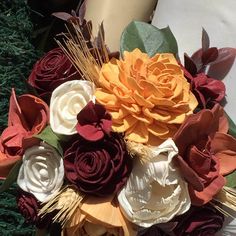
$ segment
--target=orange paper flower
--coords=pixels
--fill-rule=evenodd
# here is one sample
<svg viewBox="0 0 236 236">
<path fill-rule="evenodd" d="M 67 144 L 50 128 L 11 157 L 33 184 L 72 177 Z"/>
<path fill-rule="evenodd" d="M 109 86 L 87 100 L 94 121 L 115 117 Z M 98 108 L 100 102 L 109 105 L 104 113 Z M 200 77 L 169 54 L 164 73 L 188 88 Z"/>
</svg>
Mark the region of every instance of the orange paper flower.
<svg viewBox="0 0 236 236">
<path fill-rule="evenodd" d="M 119 208 L 118 203 L 113 195 L 108 197 L 103 199 L 94 197 L 89 197 L 85 199 L 85 200 L 81 205 L 80 209 L 78 209 L 67 224 L 64 230 L 63 229 L 64 236 L 74 236 L 78 235 L 85 236 L 95 236 L 102 235 L 107 236 L 111 235 L 118 236 L 127 236 L 125 235 L 133 236 L 138 235 L 134 225 L 126 220 L 122 214 Z"/>
<path fill-rule="evenodd" d="M 197 100 L 190 91 L 190 86 L 183 74 L 183 72 L 172 54 L 157 54 L 151 58 L 146 54 L 137 49 L 132 52 L 124 52 L 124 60 L 117 60 L 104 64 L 100 72 L 99 83 L 101 88 L 97 89 L 95 95 L 98 102 L 105 106 L 108 112 L 112 115 L 113 123 L 112 129 L 116 132 L 125 132 L 126 139 L 140 143 L 144 143 L 153 145 L 157 145 L 169 137 L 173 136 L 179 126 L 185 119 L 187 115 L 191 114 L 197 105 Z"/>
</svg>

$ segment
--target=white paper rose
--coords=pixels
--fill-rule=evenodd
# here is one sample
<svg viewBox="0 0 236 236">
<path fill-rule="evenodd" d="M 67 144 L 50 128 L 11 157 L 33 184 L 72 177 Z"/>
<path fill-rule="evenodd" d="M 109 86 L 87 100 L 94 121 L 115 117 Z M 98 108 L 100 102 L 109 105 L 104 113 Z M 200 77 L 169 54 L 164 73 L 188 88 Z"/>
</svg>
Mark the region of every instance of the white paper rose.
<svg viewBox="0 0 236 236">
<path fill-rule="evenodd" d="M 43 202 L 49 200 L 53 195 L 59 191 L 63 183 L 64 176 L 64 172 L 63 159 L 55 149 L 49 145 L 45 143 L 41 142 L 39 146 L 33 146 L 27 149 L 23 157 L 23 162 L 18 175 L 17 183 L 21 189 L 25 191 L 33 194 L 39 201 Z"/>
<path fill-rule="evenodd" d="M 72 80 L 74 81 L 69 81 L 62 84 L 55 89 L 52 94 L 50 102 L 50 123 L 52 130 L 56 133 L 66 135 L 71 135 L 76 133 L 77 115 L 87 104 L 91 99 L 94 103 L 95 99 L 94 93 L 95 91 L 95 86 L 92 82 L 88 81 L 80 80 Z"/>
<path fill-rule="evenodd" d="M 187 184 L 181 177 L 178 171 L 171 160 L 178 154 L 178 150 L 174 143 L 170 138 L 158 147 L 153 147 L 150 152 L 151 156 L 151 160 L 147 163 L 141 163 L 138 159 L 134 164 L 133 169 L 125 187 L 121 191 L 118 196 L 118 200 L 122 211 L 129 221 L 143 227 L 149 227 L 155 224 L 160 223 L 169 222 L 175 215 L 182 214 L 190 208 L 191 201 L 189 196 Z"/>
</svg>

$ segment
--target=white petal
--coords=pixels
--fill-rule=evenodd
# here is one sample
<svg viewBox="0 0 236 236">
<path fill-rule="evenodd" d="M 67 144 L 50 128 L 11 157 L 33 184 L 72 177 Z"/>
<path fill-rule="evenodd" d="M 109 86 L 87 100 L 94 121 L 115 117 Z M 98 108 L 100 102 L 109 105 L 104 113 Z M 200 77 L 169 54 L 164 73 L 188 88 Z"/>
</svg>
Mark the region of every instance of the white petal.
<svg viewBox="0 0 236 236">
<path fill-rule="evenodd" d="M 86 106 L 89 101 L 95 101 L 95 97 L 94 94 L 95 90 L 95 86 L 92 82 L 81 80 L 72 80 L 74 81 L 69 81 L 62 84 L 55 89 L 52 94 L 50 104 L 50 124 L 52 129 L 55 133 L 67 135 L 71 135 L 76 133 L 75 127 L 77 123 L 77 114 Z"/>
<path fill-rule="evenodd" d="M 182 214 L 190 208 L 191 201 L 188 192 L 187 184 L 181 177 L 177 169 L 172 163 L 173 158 L 178 154 L 178 150 L 173 141 L 169 139 L 158 147 L 151 148 L 152 158 L 149 163 L 142 164 L 138 161 L 134 162 L 134 167 L 125 187 L 121 191 L 118 196 L 120 207 L 127 219 L 136 224 L 142 227 L 149 227 L 155 224 L 167 222 L 171 220 L 175 215 Z"/>
<path fill-rule="evenodd" d="M 54 148 L 49 145 L 45 143 L 41 142 L 40 146 L 34 146 L 26 150 L 23 158 L 23 162 L 18 175 L 17 183 L 21 189 L 25 191 L 33 194 L 39 201 L 43 202 L 49 200 L 55 193 L 59 191 L 63 183 L 64 176 L 64 172 L 63 159 Z"/>
</svg>

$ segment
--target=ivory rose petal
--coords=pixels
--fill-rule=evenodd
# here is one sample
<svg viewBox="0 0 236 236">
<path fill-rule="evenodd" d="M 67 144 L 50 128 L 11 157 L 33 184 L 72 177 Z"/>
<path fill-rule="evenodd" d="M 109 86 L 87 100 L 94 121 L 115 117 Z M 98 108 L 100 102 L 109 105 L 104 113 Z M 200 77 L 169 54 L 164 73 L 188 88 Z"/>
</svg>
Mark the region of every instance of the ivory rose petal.
<svg viewBox="0 0 236 236">
<path fill-rule="evenodd" d="M 71 135 L 76 133 L 77 115 L 87 104 L 90 101 L 95 101 L 94 93 L 95 91 L 95 86 L 92 82 L 88 81 L 78 80 L 72 80 L 74 81 L 69 81 L 62 84 L 55 89 L 52 94 L 50 102 L 50 124 L 53 131 L 58 134 Z"/>
<path fill-rule="evenodd" d="M 187 183 L 181 177 L 172 160 L 178 154 L 178 150 L 174 143 L 170 138 L 157 147 L 151 148 L 150 153 L 150 161 L 146 163 L 141 163 L 137 159 L 126 185 L 121 191 L 118 196 L 119 205 L 122 211 L 129 221 L 133 222 L 133 223 L 143 227 L 149 227 L 155 224 L 169 222 L 174 216 L 185 213 L 190 207 L 191 203 L 188 191 Z"/>
<path fill-rule="evenodd" d="M 155 146 L 162 142 L 168 138 L 173 136 L 180 124 L 184 121 L 187 116 L 193 112 L 197 105 L 197 100 L 190 90 L 190 85 L 185 78 L 183 71 L 176 61 L 174 55 L 166 53 L 162 54 L 157 54 L 151 58 L 146 54 L 137 49 L 131 52 L 124 52 L 124 60 L 118 60 L 103 65 L 100 74 L 98 82 L 100 86 L 96 91 L 95 95 L 98 102 L 106 107 L 107 111 L 112 115 L 113 126 L 112 127 L 115 132 L 125 132 L 125 138 L 134 142 L 150 144 Z M 166 132 L 163 132 L 163 126 L 164 128 Z"/>
<path fill-rule="evenodd" d="M 59 191 L 63 183 L 64 177 L 64 172 L 63 159 L 55 149 L 49 145 L 45 143 L 41 142 L 40 146 L 33 146 L 27 149 L 26 150 L 23 157 L 23 162 L 18 175 L 17 182 L 20 188 L 26 192 L 31 193 L 41 202 L 43 202 L 50 199 L 53 195 Z"/>
</svg>

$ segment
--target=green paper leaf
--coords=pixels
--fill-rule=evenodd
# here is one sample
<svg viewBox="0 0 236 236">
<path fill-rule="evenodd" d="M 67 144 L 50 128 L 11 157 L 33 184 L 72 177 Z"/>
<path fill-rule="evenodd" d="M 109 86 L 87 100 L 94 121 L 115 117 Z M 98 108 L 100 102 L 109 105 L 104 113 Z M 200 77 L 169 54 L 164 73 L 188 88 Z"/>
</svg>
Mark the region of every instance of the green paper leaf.
<svg viewBox="0 0 236 236">
<path fill-rule="evenodd" d="M 236 138 L 236 126 L 234 122 L 233 121 L 225 111 L 229 124 L 229 128 L 228 133 L 235 138 Z"/>
<path fill-rule="evenodd" d="M 48 126 L 39 134 L 34 136 L 42 140 L 43 141 L 44 141 L 53 147 L 57 149 L 58 152 L 62 155 L 63 155 L 63 150 L 60 144 L 60 137 L 55 134 L 52 130 L 50 126 Z"/>
<path fill-rule="evenodd" d="M 226 186 L 233 188 L 236 188 L 236 171 L 234 171 L 234 172 L 226 176 L 225 176 L 227 181 L 226 184 Z"/>
<path fill-rule="evenodd" d="M 5 191 L 11 187 L 11 186 L 17 179 L 20 168 L 22 164 L 22 160 L 18 160 L 12 168 L 9 173 L 7 177 L 3 183 L 0 187 L 0 193 L 4 192 Z"/>
<path fill-rule="evenodd" d="M 158 53 L 173 53 L 176 57 L 178 53 L 178 48 L 176 40 L 174 36 L 169 27 L 163 28 L 164 29 L 159 29 L 152 25 L 147 23 L 136 21 L 132 21 L 124 30 L 121 36 L 120 46 L 120 50 L 122 57 L 125 50 L 130 52 L 134 50 L 135 48 L 139 48 L 142 52 L 147 53 L 151 57 Z"/>
</svg>

